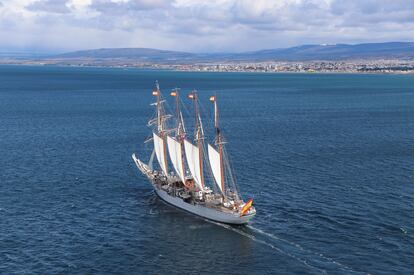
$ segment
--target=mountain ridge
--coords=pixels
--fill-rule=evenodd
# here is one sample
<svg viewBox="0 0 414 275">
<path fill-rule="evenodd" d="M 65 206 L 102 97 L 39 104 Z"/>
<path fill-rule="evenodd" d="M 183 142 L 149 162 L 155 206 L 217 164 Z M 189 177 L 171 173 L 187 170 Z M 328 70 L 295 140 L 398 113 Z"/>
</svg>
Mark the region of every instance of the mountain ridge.
<svg viewBox="0 0 414 275">
<path fill-rule="evenodd" d="M 267 49 L 237 53 L 193 53 L 181 51 L 163 50 L 148 48 L 107 48 L 84 50 L 65 53 L 47 57 L 47 59 L 62 59 L 66 60 L 77 59 L 100 59 L 104 60 L 113 59 L 122 59 L 134 60 L 144 62 L 159 62 L 163 63 L 192 62 L 225 61 L 288 61 L 337 60 L 368 59 L 403 59 L 414 60 L 414 42 L 385 42 L 383 43 L 343 44 L 308 44 L 285 48 Z"/>
</svg>

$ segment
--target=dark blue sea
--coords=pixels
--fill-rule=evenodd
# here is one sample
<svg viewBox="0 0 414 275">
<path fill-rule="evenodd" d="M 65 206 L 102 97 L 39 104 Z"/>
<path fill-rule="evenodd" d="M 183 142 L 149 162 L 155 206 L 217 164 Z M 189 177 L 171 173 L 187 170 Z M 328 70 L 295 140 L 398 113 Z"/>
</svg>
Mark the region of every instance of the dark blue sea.
<svg viewBox="0 0 414 275">
<path fill-rule="evenodd" d="M 0 66 L 0 274 L 7 274 L 243 274 L 414 274 L 414 75 L 299 74 L 223 73 L 201 73 L 120 69 L 55 67 Z M 206 131 L 209 135 L 211 107 L 207 96 L 216 93 L 219 100 L 221 123 L 231 161 L 243 199 L 254 198 L 257 215 L 248 226 L 236 227 L 209 222 L 168 206 L 157 198 L 147 180 L 138 171 L 130 158 L 134 151 L 147 161 L 151 150 L 142 143 L 151 132 L 146 123 L 153 113 L 151 89 L 157 79 L 165 95 L 176 86 L 185 94 L 195 88 L 199 91 Z M 185 115 L 188 120 L 192 110 L 189 100 L 182 99 L 187 105 Z"/>
</svg>

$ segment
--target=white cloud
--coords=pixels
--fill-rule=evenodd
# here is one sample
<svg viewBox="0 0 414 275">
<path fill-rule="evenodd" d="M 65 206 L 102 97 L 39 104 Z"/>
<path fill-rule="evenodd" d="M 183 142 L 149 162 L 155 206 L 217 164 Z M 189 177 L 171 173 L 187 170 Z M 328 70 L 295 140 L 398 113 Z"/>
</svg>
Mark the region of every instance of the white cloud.
<svg viewBox="0 0 414 275">
<path fill-rule="evenodd" d="M 19 48 L 52 49 L 61 51 L 101 47 L 147 47 L 193 51 L 237 51 L 290 46 L 298 44 L 321 43 L 353 43 L 374 41 L 411 40 L 414 35 L 414 0 L 367 0 L 363 1 L 353 0 L 229 0 L 79 0 L 0 0 L 0 48 Z"/>
</svg>

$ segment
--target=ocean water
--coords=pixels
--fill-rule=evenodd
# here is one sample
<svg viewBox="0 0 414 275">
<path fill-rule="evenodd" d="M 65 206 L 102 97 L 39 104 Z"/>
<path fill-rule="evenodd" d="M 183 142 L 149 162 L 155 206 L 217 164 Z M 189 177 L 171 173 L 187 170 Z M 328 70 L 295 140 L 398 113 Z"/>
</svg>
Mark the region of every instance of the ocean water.
<svg viewBox="0 0 414 275">
<path fill-rule="evenodd" d="M 200 73 L 91 68 L 0 66 L 0 273 L 73 274 L 113 273 L 118 274 L 364 274 L 412 274 L 414 270 L 414 76 L 404 75 L 210 73 Z M 147 181 L 134 166 L 130 156 L 134 152 L 148 160 L 150 149 L 142 143 L 151 134 L 145 123 L 153 113 L 151 90 L 156 79 L 165 93 L 178 86 L 185 94 L 195 87 L 199 92 L 205 117 L 211 117 L 211 105 L 207 99 L 214 92 L 219 100 L 223 131 L 239 187 L 244 198 L 254 198 L 258 216 L 248 225 L 236 227 L 205 221 L 166 205 L 157 198 Z M 184 99 L 186 118 L 191 115 L 191 103 Z M 211 134 L 211 120 L 205 119 L 206 132 Z"/>
</svg>

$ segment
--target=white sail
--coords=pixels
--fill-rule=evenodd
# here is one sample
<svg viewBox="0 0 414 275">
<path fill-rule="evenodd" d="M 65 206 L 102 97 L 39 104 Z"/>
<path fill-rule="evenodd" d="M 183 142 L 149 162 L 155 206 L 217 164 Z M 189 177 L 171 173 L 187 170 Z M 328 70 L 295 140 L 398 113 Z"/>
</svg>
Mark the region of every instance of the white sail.
<svg viewBox="0 0 414 275">
<path fill-rule="evenodd" d="M 165 175 L 168 175 L 167 166 L 165 155 L 166 153 L 165 151 L 164 140 L 155 133 L 153 133 L 154 147 L 158 161 Z"/>
<path fill-rule="evenodd" d="M 183 167 L 182 150 L 181 144 L 177 141 L 169 136 L 167 136 L 167 140 L 169 155 L 172 162 L 174 168 L 178 176 L 179 176 L 183 183 L 185 182 L 185 176 Z"/>
<path fill-rule="evenodd" d="M 200 159 L 199 148 L 188 141 L 184 139 L 185 153 L 186 157 L 189 168 L 195 182 L 200 189 L 202 189 L 201 171 L 200 166 Z"/>
<path fill-rule="evenodd" d="M 150 160 L 149 161 L 148 166 L 150 170 L 153 170 L 153 162 L 155 154 L 155 148 L 154 148 L 151 154 Z"/>
<path fill-rule="evenodd" d="M 210 165 L 213 173 L 214 178 L 217 184 L 221 191 L 223 193 L 222 186 L 224 184 L 222 181 L 222 175 L 221 162 L 220 155 L 214 147 L 209 144 L 208 145 L 208 153 Z"/>
</svg>

